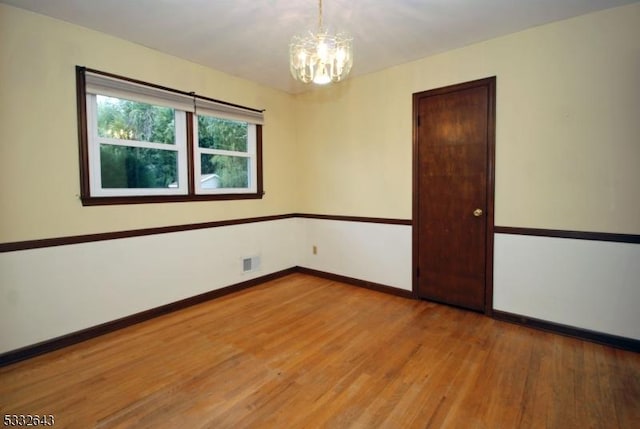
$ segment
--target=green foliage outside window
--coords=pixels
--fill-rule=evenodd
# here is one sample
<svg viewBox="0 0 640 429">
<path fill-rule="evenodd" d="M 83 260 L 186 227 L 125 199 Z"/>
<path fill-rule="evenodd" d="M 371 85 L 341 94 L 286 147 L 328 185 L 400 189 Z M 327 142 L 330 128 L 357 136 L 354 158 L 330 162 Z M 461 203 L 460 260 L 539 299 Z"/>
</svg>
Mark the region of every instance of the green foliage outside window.
<svg viewBox="0 0 640 429">
<path fill-rule="evenodd" d="M 166 188 L 177 184 L 177 151 L 125 146 L 102 143 L 100 147 L 102 188 Z M 98 137 L 174 145 L 176 141 L 175 128 L 175 109 L 99 95 L 97 95 Z M 198 116 L 198 144 L 201 148 L 241 152 L 247 152 L 248 123 L 203 116 Z M 201 175 L 216 174 L 219 178 L 219 188 L 245 188 L 249 186 L 248 181 L 249 162 L 247 158 L 229 155 L 213 154 L 201 154 Z"/>
<path fill-rule="evenodd" d="M 202 148 L 241 152 L 247 152 L 248 123 L 241 122 L 205 116 L 198 116 L 198 145 Z M 245 188 L 249 186 L 248 181 L 249 162 L 247 158 L 238 156 L 202 154 L 201 159 L 201 175 L 214 174 L 219 176 L 219 188 Z"/>
<path fill-rule="evenodd" d="M 103 188 L 113 189 L 118 188 L 122 189 L 141 188 L 166 188 L 177 181 L 177 152 L 145 148 L 108 145 L 100 145 L 101 179 Z"/>
<path fill-rule="evenodd" d="M 171 108 L 98 95 L 97 99 L 98 111 L 98 137 L 103 137 L 124 139 L 158 143 L 175 144 L 175 111 Z"/>
<path fill-rule="evenodd" d="M 165 150 L 100 144 L 101 176 L 103 188 L 165 188 L 177 181 L 177 153 L 172 150 Z M 169 144 L 175 144 L 175 113 L 174 109 L 110 97 L 97 96 L 98 116 L 98 137 Z"/>
</svg>

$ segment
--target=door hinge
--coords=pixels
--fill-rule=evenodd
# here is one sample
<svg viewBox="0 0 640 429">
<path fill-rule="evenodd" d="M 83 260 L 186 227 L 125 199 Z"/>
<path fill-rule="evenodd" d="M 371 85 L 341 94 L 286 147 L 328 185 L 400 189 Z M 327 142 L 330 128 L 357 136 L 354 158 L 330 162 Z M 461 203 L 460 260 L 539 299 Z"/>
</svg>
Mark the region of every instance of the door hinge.
<svg viewBox="0 0 640 429">
<path fill-rule="evenodd" d="M 419 277 L 420 273 L 419 267 L 417 267 L 416 270 L 416 276 Z"/>
<path fill-rule="evenodd" d="M 420 127 L 420 123 L 421 123 L 419 114 L 416 118 L 417 127 Z"/>
</svg>

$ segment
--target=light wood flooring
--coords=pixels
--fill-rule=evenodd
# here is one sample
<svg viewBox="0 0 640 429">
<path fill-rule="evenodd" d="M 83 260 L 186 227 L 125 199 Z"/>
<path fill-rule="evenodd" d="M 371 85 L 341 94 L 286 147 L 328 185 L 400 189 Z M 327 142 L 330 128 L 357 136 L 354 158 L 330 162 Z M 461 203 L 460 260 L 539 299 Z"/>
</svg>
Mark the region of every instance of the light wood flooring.
<svg viewBox="0 0 640 429">
<path fill-rule="evenodd" d="M 0 368 L 0 414 L 54 414 L 58 428 L 490 428 L 640 428 L 640 355 L 502 322 L 474 313 L 423 301 L 405 299 L 302 274 L 295 274 L 143 323 L 39 357 Z"/>
</svg>

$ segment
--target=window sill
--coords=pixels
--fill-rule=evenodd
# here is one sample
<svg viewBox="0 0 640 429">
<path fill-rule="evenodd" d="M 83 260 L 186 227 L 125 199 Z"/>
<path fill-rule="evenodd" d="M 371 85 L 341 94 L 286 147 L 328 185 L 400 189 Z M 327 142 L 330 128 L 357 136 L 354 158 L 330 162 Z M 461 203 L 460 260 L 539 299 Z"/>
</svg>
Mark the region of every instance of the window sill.
<svg viewBox="0 0 640 429">
<path fill-rule="evenodd" d="M 98 197 L 80 197 L 83 206 L 116 205 L 141 204 L 162 203 L 188 202 L 207 201 L 230 200 L 262 199 L 264 192 L 252 193 L 240 194 L 236 193 L 208 195 L 160 195 L 138 196 L 120 196 Z"/>
</svg>

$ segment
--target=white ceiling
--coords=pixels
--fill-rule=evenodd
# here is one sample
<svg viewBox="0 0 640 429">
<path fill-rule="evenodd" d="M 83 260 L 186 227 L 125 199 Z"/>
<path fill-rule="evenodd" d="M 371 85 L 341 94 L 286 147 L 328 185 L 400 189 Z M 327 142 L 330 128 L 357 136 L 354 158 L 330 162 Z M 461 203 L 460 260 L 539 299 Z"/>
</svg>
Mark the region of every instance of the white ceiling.
<svg viewBox="0 0 640 429">
<path fill-rule="evenodd" d="M 289 72 L 288 61 L 288 45 L 292 36 L 317 28 L 318 0 L 0 0 L 2 2 L 106 33 L 237 76 L 292 93 L 302 92 L 307 87 L 294 81 Z M 365 74 L 448 50 L 542 24 L 637 1 L 633 0 L 323 0 L 325 26 L 333 30 L 347 30 L 354 38 L 354 64 L 351 76 Z"/>
</svg>

